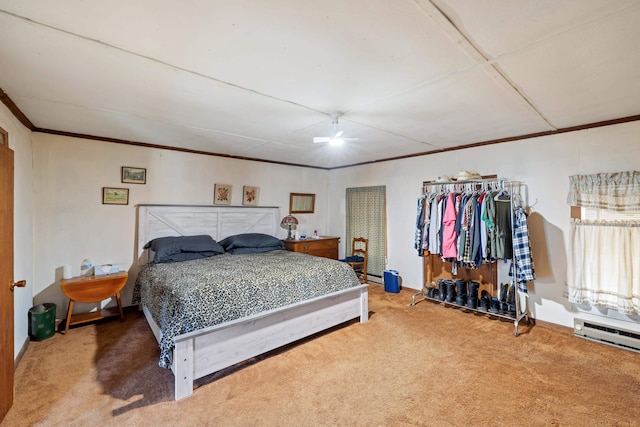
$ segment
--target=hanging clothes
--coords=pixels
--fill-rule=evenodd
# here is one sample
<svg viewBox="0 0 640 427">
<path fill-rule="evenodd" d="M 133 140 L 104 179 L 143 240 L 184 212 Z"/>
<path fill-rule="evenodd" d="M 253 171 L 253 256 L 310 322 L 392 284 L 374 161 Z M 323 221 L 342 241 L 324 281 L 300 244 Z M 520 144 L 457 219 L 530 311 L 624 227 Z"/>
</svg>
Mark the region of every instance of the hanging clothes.
<svg viewBox="0 0 640 427">
<path fill-rule="evenodd" d="M 522 284 L 522 290 L 526 289 L 526 282 L 534 279 L 533 265 L 526 226 L 526 215 L 523 221 L 524 210 L 519 206 L 513 210 L 512 196 L 503 185 L 503 181 L 495 181 L 490 184 L 459 184 L 433 185 L 433 190 L 426 186 L 422 196 L 418 199 L 415 241 L 414 246 L 420 256 L 424 256 L 425 251 L 440 256 L 443 261 L 452 262 L 452 271 L 457 271 L 458 266 L 472 269 L 477 268 L 484 263 L 490 263 L 500 259 L 511 259 L 514 265 L 510 268 L 516 272 L 515 281 Z M 518 245 L 516 252 L 513 245 Z"/>
<path fill-rule="evenodd" d="M 457 258 L 456 236 L 455 229 L 455 225 L 457 217 L 457 213 L 455 201 L 457 194 L 453 192 L 450 192 L 447 198 L 445 213 L 443 217 L 442 248 L 441 256 L 444 258 Z"/>
<path fill-rule="evenodd" d="M 527 293 L 527 282 L 535 280 L 535 275 L 532 257 L 525 211 L 522 207 L 518 206 L 514 211 L 513 220 L 514 227 L 513 244 L 514 258 L 510 270 L 509 275 L 513 277 L 513 270 L 516 270 L 515 280 L 520 291 Z"/>
<path fill-rule="evenodd" d="M 496 258 L 503 259 L 511 259 L 513 255 L 512 246 L 511 209 L 511 197 L 507 192 L 503 192 L 494 197 L 496 210 L 495 217 L 496 253 L 495 254 Z"/>
<path fill-rule="evenodd" d="M 425 219 L 425 202 L 428 196 L 424 195 L 417 199 L 416 227 L 414 239 L 414 247 L 418 252 L 418 256 L 425 256 L 422 249 L 424 229 L 423 226 Z"/>
</svg>

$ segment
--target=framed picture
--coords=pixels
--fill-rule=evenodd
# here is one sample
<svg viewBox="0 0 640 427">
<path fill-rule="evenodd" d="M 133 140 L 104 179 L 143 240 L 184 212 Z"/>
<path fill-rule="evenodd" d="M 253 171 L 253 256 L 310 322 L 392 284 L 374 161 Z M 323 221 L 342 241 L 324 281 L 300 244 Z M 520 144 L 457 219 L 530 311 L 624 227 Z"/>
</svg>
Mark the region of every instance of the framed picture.
<svg viewBox="0 0 640 427">
<path fill-rule="evenodd" d="M 289 211 L 292 215 L 293 213 L 299 214 L 314 213 L 315 209 L 315 194 L 311 193 L 290 193 L 290 207 Z"/>
<path fill-rule="evenodd" d="M 121 169 L 121 182 L 124 183 L 142 184 L 146 184 L 146 169 L 144 168 L 131 167 L 123 166 Z"/>
<path fill-rule="evenodd" d="M 214 189 L 214 204 L 225 205 L 230 205 L 231 201 L 231 196 L 232 186 L 227 184 L 215 184 Z"/>
<path fill-rule="evenodd" d="M 243 205 L 254 205 L 254 206 L 258 204 L 259 189 L 258 187 L 248 186 L 243 186 Z"/>
<path fill-rule="evenodd" d="M 128 205 L 129 197 L 129 188 L 120 188 L 102 187 L 102 203 L 105 204 Z"/>
</svg>

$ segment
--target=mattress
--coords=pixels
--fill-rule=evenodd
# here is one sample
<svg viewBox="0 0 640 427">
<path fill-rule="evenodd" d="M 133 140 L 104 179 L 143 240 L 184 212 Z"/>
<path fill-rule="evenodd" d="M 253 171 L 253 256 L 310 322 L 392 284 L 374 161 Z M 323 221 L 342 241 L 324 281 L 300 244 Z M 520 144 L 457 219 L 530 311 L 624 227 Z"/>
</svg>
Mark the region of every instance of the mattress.
<svg viewBox="0 0 640 427">
<path fill-rule="evenodd" d="M 174 337 L 186 333 L 303 301 L 360 285 L 359 280 L 349 265 L 335 260 L 282 250 L 253 254 L 225 254 L 195 260 L 172 263 L 147 264 L 142 267 L 136 279 L 133 296 L 133 304 L 143 303 L 161 330 L 159 367 L 171 368 Z"/>
</svg>

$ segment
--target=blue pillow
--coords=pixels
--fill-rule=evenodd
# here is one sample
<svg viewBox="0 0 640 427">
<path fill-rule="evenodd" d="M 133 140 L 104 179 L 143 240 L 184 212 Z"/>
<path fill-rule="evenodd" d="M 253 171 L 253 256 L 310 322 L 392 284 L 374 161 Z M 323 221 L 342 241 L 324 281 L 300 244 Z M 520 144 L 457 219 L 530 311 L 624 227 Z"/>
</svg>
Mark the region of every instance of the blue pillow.
<svg viewBox="0 0 640 427">
<path fill-rule="evenodd" d="M 272 248 L 269 250 L 280 249 L 284 249 L 284 245 L 280 239 L 266 234 L 258 233 L 245 233 L 243 234 L 239 234 L 227 237 L 219 242 L 222 247 L 228 252 L 237 253 L 231 251 L 240 248 Z"/>
<path fill-rule="evenodd" d="M 182 261 L 211 256 L 224 253 L 224 248 L 219 244 L 209 235 L 199 235 L 195 236 L 173 236 L 157 238 L 147 243 L 143 249 L 150 249 L 154 251 L 154 263 Z"/>
</svg>

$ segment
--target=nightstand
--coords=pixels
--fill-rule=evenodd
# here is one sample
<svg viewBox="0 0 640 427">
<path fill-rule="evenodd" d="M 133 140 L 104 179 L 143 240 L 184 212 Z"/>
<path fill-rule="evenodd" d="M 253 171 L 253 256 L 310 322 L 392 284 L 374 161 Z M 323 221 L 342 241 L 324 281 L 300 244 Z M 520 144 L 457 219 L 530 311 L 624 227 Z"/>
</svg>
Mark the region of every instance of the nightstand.
<svg viewBox="0 0 640 427">
<path fill-rule="evenodd" d="M 124 320 L 123 312 L 120 295 L 120 291 L 125 285 L 129 276 L 125 270 L 118 273 L 99 276 L 82 276 L 69 279 L 62 279 L 60 285 L 63 292 L 70 300 L 66 319 L 65 334 L 68 330 L 69 326 L 86 323 L 105 318 L 117 316 Z M 117 308 L 106 308 L 92 312 L 72 315 L 73 307 L 75 302 L 92 303 L 99 302 L 115 296 L 117 301 Z"/>
<path fill-rule="evenodd" d="M 302 240 L 283 240 L 286 249 L 290 251 L 305 253 L 311 255 L 323 257 L 338 260 L 338 249 L 339 237 L 324 236 L 326 237 L 314 238 L 310 238 Z"/>
</svg>

